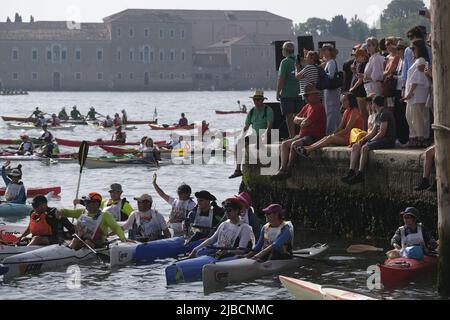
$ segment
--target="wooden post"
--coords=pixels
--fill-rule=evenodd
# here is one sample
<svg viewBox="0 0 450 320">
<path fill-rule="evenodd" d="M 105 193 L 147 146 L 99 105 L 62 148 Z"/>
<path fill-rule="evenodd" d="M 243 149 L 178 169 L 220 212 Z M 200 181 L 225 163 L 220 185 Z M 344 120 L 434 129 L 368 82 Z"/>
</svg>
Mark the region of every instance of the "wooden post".
<svg viewBox="0 0 450 320">
<path fill-rule="evenodd" d="M 434 102 L 435 125 L 433 126 L 435 130 L 436 152 L 436 163 L 438 190 L 438 211 L 439 220 L 438 227 L 440 243 L 439 257 L 438 289 L 441 296 L 446 297 L 450 297 L 450 128 L 450 43 L 448 36 L 450 28 L 450 2 L 447 0 L 431 0 L 432 36 L 433 58 Z"/>
</svg>

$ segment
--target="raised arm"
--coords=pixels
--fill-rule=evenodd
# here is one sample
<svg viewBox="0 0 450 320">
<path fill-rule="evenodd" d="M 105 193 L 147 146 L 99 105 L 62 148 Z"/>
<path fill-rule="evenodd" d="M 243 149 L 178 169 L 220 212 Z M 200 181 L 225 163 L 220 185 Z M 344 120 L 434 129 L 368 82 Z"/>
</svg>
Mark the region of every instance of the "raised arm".
<svg viewBox="0 0 450 320">
<path fill-rule="evenodd" d="M 153 176 L 153 186 L 160 197 L 164 199 L 167 202 L 169 202 L 170 198 L 170 196 L 168 195 L 158 186 L 157 181 L 157 175 L 156 172 Z"/>
</svg>

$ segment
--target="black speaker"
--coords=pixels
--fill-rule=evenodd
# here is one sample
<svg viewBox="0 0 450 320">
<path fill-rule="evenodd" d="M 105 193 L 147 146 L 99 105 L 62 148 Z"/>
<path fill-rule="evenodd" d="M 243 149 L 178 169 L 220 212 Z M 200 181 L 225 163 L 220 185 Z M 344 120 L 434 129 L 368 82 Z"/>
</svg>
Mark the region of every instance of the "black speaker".
<svg viewBox="0 0 450 320">
<path fill-rule="evenodd" d="M 318 43 L 319 47 L 319 49 L 323 49 L 322 48 L 325 44 L 329 44 L 333 45 L 334 48 L 336 48 L 336 41 L 323 41 Z"/>
<path fill-rule="evenodd" d="M 285 40 L 281 41 L 274 41 L 273 43 L 275 46 L 276 67 L 276 71 L 278 71 L 282 60 L 284 59 L 282 52 L 283 46 L 285 42 L 289 42 L 291 40 Z"/>
<path fill-rule="evenodd" d="M 302 57 L 300 58 L 304 58 L 304 51 L 305 49 L 309 51 L 314 51 L 315 47 L 314 43 L 313 36 L 300 36 L 297 38 L 298 44 L 298 54 Z"/>
</svg>

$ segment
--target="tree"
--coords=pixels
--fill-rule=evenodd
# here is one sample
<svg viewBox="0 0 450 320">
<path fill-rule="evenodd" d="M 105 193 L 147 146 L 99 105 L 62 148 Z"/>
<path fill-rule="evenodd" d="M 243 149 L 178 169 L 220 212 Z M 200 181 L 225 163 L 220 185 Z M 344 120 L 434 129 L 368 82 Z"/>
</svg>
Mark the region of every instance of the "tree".
<svg viewBox="0 0 450 320">
<path fill-rule="evenodd" d="M 34 22 L 34 18 L 32 14 L 30 17 L 30 23 L 33 23 Z"/>
<path fill-rule="evenodd" d="M 7 23 L 11 23 L 12 22 L 9 16 L 8 16 L 6 21 Z"/>
<path fill-rule="evenodd" d="M 330 31 L 331 35 L 337 36 L 345 38 L 349 38 L 350 36 L 350 30 L 346 20 L 343 15 L 338 15 L 334 17 L 333 17 L 330 24 Z"/>
<path fill-rule="evenodd" d="M 296 36 L 307 35 L 318 36 L 325 35 L 329 35 L 330 33 L 330 21 L 326 20 L 327 19 L 315 18 L 309 18 L 305 23 L 301 23 L 295 24 L 294 28 L 294 32 Z"/>
<path fill-rule="evenodd" d="M 387 20 L 399 18 L 407 18 L 413 15 L 418 15 L 419 10 L 423 9 L 426 6 L 422 0 L 393 0 L 383 12 L 381 17 L 382 21 Z"/>
<path fill-rule="evenodd" d="M 356 15 L 350 20 L 349 24 L 349 28 L 350 38 L 351 39 L 358 42 L 363 42 L 371 35 L 371 31 L 368 25 L 368 24 L 363 21 Z"/>
<path fill-rule="evenodd" d="M 17 23 L 22 22 L 22 18 L 17 12 L 15 15 L 15 20 L 13 21 Z"/>
</svg>

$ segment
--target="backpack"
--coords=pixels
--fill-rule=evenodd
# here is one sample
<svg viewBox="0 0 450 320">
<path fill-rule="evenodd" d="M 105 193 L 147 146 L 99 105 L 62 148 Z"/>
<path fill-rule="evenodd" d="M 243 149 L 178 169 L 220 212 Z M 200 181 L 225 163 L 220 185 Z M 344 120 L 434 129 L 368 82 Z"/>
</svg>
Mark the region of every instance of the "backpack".
<svg viewBox="0 0 450 320">
<path fill-rule="evenodd" d="M 338 71 L 338 66 L 336 60 L 334 60 L 334 61 L 336 65 L 336 71 L 334 76 L 330 81 L 329 85 L 327 89 L 333 90 L 336 89 L 343 87 L 344 83 L 344 74 L 342 71 Z"/>
</svg>

